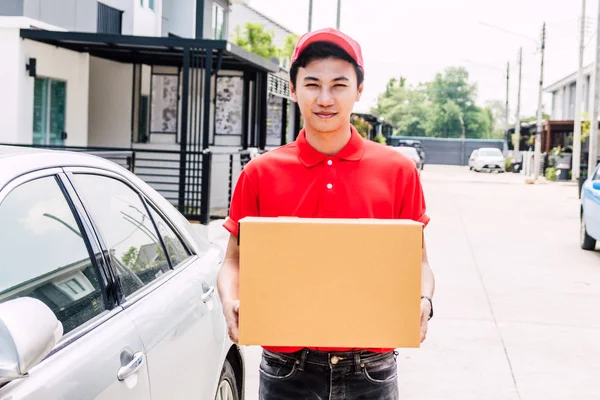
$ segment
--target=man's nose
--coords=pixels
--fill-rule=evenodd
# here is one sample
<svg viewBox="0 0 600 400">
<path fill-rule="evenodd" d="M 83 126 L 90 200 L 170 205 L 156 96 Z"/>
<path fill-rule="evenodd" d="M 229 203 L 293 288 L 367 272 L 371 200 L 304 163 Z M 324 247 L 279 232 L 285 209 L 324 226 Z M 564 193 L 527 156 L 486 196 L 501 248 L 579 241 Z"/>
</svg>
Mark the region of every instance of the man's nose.
<svg viewBox="0 0 600 400">
<path fill-rule="evenodd" d="M 319 96 L 317 100 L 319 106 L 321 106 L 325 107 L 333 105 L 334 101 L 333 102 L 333 97 L 331 91 L 327 88 L 323 88 L 320 92 Z"/>
</svg>

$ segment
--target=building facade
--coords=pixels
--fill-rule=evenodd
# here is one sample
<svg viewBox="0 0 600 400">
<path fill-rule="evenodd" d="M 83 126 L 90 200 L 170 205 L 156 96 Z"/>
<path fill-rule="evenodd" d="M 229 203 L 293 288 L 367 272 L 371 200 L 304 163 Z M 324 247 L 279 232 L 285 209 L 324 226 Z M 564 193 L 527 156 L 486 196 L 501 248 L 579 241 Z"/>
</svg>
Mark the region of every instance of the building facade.
<svg viewBox="0 0 600 400">
<path fill-rule="evenodd" d="M 273 96 L 287 100 L 288 92 L 281 89 L 289 78 L 277 63 L 263 59 L 228 42 L 231 4 L 226 0 L 6 0 L 0 1 L 0 47 L 4 56 L 0 68 L 0 81 L 4 95 L 0 99 L 0 144 L 9 144 L 125 150 L 145 155 L 127 166 L 167 198 L 193 218 L 199 217 L 201 208 L 203 222 L 207 222 L 212 209 L 226 209 L 230 193 L 241 168 L 240 152 L 252 147 L 267 148 L 267 115 L 278 128 L 277 140 L 271 139 L 271 145 L 285 143 L 293 131 L 295 118 L 281 108 L 279 115 L 269 114 L 267 104 Z M 188 205 L 190 186 L 194 191 L 198 205 Z"/>
</svg>

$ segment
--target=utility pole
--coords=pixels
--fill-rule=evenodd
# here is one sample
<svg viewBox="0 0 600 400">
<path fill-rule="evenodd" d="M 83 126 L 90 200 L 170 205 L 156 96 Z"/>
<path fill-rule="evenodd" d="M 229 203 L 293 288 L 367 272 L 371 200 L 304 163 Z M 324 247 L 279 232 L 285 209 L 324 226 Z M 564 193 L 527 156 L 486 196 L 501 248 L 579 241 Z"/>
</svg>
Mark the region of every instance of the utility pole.
<svg viewBox="0 0 600 400">
<path fill-rule="evenodd" d="M 583 67 L 585 43 L 585 27 L 586 23 L 585 19 L 586 9 L 586 0 L 582 0 L 582 4 L 580 24 L 579 41 L 579 58 L 578 73 L 576 87 L 576 100 L 575 105 L 574 128 L 572 167 L 572 181 L 578 181 L 580 176 L 581 142 L 581 106 L 583 94 Z"/>
<path fill-rule="evenodd" d="M 541 65 L 539 86 L 538 99 L 537 122 L 537 127 L 535 139 L 534 166 L 534 173 L 533 177 L 534 181 L 538 179 L 541 160 L 541 134 L 543 129 L 542 110 L 543 83 L 544 73 L 545 39 L 546 41 L 546 23 L 544 22 L 542 30 L 541 51 Z"/>
<path fill-rule="evenodd" d="M 600 100 L 600 29 L 597 29 L 597 35 L 596 52 L 594 74 L 594 92 L 592 110 L 592 114 L 590 122 L 591 126 L 589 141 L 588 175 L 590 178 L 596 166 L 598 150 L 598 107 Z M 600 6 L 598 12 L 598 22 L 600 22 Z"/>
<path fill-rule="evenodd" d="M 510 62 L 507 62 L 506 89 L 505 115 L 505 123 L 503 152 L 506 157 L 508 151 L 509 129 L 509 96 L 510 74 Z"/>
<path fill-rule="evenodd" d="M 312 23 L 313 5 L 313 0 L 309 0 L 309 6 L 308 25 L 308 32 L 311 32 L 312 30 Z"/>
<path fill-rule="evenodd" d="M 341 0 L 338 0 L 337 3 L 337 12 L 336 29 L 339 30 L 340 30 L 341 18 Z"/>
<path fill-rule="evenodd" d="M 519 50 L 518 63 L 518 81 L 517 98 L 517 102 L 515 116 L 516 120 L 515 127 L 515 138 L 514 157 L 517 162 L 520 162 L 520 132 L 521 125 L 520 116 L 521 93 L 522 73 L 522 46 Z"/>
</svg>

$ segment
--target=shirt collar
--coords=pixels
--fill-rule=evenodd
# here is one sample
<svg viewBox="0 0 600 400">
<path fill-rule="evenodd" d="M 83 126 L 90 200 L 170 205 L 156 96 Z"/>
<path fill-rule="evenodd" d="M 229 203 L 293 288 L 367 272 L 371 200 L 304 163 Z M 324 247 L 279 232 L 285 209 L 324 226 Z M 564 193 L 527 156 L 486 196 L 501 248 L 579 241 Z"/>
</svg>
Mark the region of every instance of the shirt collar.
<svg viewBox="0 0 600 400">
<path fill-rule="evenodd" d="M 330 156 L 319 152 L 310 145 L 306 139 L 306 130 L 302 128 L 296 140 L 298 148 L 298 159 L 307 167 L 312 167 L 322 162 Z M 358 133 L 354 127 L 350 123 L 351 137 L 349 141 L 338 153 L 333 156 L 343 160 L 352 161 L 359 161 L 363 156 L 365 144 L 365 139 Z"/>
</svg>

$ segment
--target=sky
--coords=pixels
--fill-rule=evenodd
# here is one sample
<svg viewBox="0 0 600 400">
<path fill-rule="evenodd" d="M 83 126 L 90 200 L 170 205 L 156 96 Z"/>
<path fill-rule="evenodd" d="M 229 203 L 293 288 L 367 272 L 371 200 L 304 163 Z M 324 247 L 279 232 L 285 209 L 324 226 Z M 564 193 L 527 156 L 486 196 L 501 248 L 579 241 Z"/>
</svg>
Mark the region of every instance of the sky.
<svg viewBox="0 0 600 400">
<path fill-rule="evenodd" d="M 506 98 L 506 67 L 510 61 L 509 109 L 513 119 L 517 101 L 517 59 L 519 47 L 523 47 L 523 58 L 521 104 L 521 116 L 535 115 L 537 109 L 541 56 L 538 50 L 543 23 L 547 22 L 547 35 L 544 80 L 544 87 L 576 71 L 578 64 L 578 22 L 581 12 L 581 0 L 342 0 L 341 29 L 360 43 L 365 61 L 365 88 L 363 98 L 355 107 L 355 111 L 369 111 L 390 78 L 402 76 L 411 84 L 428 81 L 448 66 L 464 66 L 469 71 L 471 81 L 478 84 L 478 101 L 481 106 L 488 100 L 500 100 L 504 102 Z M 250 5 L 296 33 L 303 34 L 308 30 L 308 0 L 249 0 Z M 313 0 L 313 30 L 328 27 L 335 27 L 337 0 Z M 595 46 L 595 28 L 598 17 L 596 1 L 587 0 L 585 65 L 593 62 Z M 550 112 L 551 95 L 544 94 L 544 111 Z"/>
</svg>

